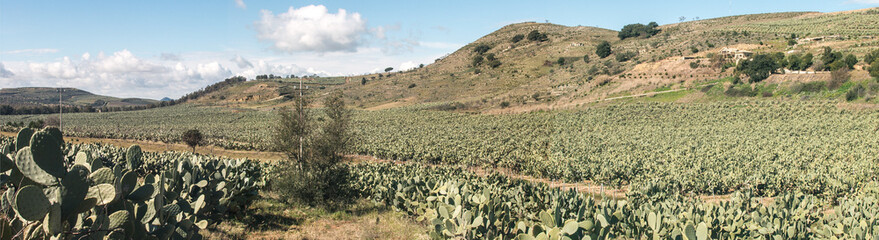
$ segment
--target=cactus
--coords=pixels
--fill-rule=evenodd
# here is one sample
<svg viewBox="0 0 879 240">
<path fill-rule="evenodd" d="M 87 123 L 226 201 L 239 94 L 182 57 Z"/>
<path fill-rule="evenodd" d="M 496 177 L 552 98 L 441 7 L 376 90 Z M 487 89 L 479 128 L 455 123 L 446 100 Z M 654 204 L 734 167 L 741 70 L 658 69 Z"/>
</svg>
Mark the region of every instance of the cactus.
<svg viewBox="0 0 879 240">
<path fill-rule="evenodd" d="M 24 147 L 17 152 L 15 159 L 16 170 L 20 171 L 24 177 L 44 186 L 56 185 L 58 181 L 57 177 L 47 172 L 38 164 L 36 162 L 30 147 Z M 13 180 L 16 180 L 15 176 L 13 174 Z"/>
<path fill-rule="evenodd" d="M 46 131 L 41 131 L 34 133 L 30 140 L 30 149 L 33 156 L 33 161 L 45 172 L 57 178 L 63 178 L 66 173 L 63 160 L 63 156 L 60 143 L 58 142 L 56 138 Z"/>
<path fill-rule="evenodd" d="M 15 163 L 7 156 L 4 154 L 0 154 L 0 172 L 5 172 L 12 169 L 13 168 Z"/>
<path fill-rule="evenodd" d="M 61 180 L 61 189 L 60 193 L 61 197 L 61 208 L 62 212 L 61 217 L 66 219 L 73 214 L 77 214 L 76 210 L 80 207 L 80 205 L 87 195 L 89 188 L 87 180 L 88 172 L 83 166 L 76 166 Z"/>
<path fill-rule="evenodd" d="M 132 172 L 127 172 L 122 175 L 122 177 L 118 183 L 117 191 L 123 195 L 121 196 L 127 196 L 133 191 L 136 186 L 137 182 L 137 178 L 136 173 Z"/>
<path fill-rule="evenodd" d="M 62 132 L 58 128 L 54 127 L 47 127 L 41 131 L 43 131 L 49 133 L 49 135 L 53 136 L 58 143 L 63 146 L 64 145 L 63 136 Z"/>
<path fill-rule="evenodd" d="M 147 184 L 148 185 L 144 185 L 137 188 L 129 194 L 128 194 L 127 198 L 133 201 L 138 202 L 143 202 L 154 197 L 155 195 L 155 188 L 153 185 Z"/>
<path fill-rule="evenodd" d="M 111 203 L 115 200 L 116 194 L 116 188 L 113 184 L 99 184 L 88 189 L 88 194 L 87 192 L 86 198 L 92 198 L 96 199 L 96 205 L 101 206 L 106 205 Z"/>
<path fill-rule="evenodd" d="M 115 184 L 116 182 L 116 176 L 113 171 L 112 169 L 106 168 L 101 168 L 97 170 L 90 174 L 89 178 L 95 183 L 93 184 Z"/>
<path fill-rule="evenodd" d="M 127 149 L 126 154 L 126 167 L 130 170 L 134 170 L 139 168 L 142 164 L 142 158 L 143 154 L 141 149 L 139 145 L 132 145 Z"/>
<path fill-rule="evenodd" d="M 23 219 L 29 221 L 38 221 L 43 219 L 49 210 L 50 204 L 49 200 L 40 188 L 32 185 L 29 185 L 21 188 L 15 196 L 14 204 L 16 213 Z"/>
<path fill-rule="evenodd" d="M 34 133 L 33 129 L 29 128 L 24 128 L 19 131 L 15 140 L 15 150 L 17 151 L 25 147 L 29 146 L 31 137 Z"/>
<path fill-rule="evenodd" d="M 57 204 L 52 204 L 48 212 L 42 222 L 43 228 L 47 235 L 52 236 L 61 233 L 62 229 L 62 205 L 55 203 Z"/>
</svg>

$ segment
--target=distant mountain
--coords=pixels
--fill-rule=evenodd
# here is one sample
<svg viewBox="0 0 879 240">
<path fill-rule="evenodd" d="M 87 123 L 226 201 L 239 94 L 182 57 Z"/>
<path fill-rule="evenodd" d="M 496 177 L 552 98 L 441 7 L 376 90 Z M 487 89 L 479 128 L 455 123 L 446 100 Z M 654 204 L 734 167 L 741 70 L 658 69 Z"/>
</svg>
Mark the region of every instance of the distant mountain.
<svg viewBox="0 0 879 240">
<path fill-rule="evenodd" d="M 45 106 L 52 105 L 57 106 L 59 102 L 59 95 L 61 98 L 61 102 L 67 106 L 115 107 L 126 107 L 143 106 L 159 102 L 151 99 L 131 98 L 120 98 L 98 95 L 83 90 L 72 88 L 60 88 L 60 95 L 59 94 L 59 88 L 33 87 L 25 87 L 23 88 L 6 88 L 0 89 L 0 105 L 7 105 L 15 107 L 24 107 Z"/>
<path fill-rule="evenodd" d="M 160 100 L 160 101 L 165 102 L 174 100 L 168 97 L 165 97 Z"/>
</svg>

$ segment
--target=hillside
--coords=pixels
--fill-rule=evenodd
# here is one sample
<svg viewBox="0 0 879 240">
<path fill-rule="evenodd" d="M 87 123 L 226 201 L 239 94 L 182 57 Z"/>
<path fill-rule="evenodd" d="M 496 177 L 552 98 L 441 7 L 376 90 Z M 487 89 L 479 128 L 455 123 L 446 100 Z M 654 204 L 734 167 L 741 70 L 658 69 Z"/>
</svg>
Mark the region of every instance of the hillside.
<svg viewBox="0 0 879 240">
<path fill-rule="evenodd" d="M 24 88 L 6 88 L 0 89 L 0 105 L 8 105 L 16 107 L 30 107 L 52 105 L 57 106 L 59 101 L 59 88 L 31 87 L 26 87 Z M 159 102 L 155 100 L 136 98 L 120 98 L 98 95 L 83 90 L 72 88 L 64 88 L 61 92 L 60 96 L 64 105 L 80 107 L 82 106 L 101 107 L 120 107 L 143 106 Z"/>
<path fill-rule="evenodd" d="M 879 44 L 879 9 L 866 9 L 854 11 L 831 13 L 805 12 L 773 13 L 734 16 L 678 23 L 659 26 L 659 34 L 649 37 L 638 37 L 619 40 L 617 31 L 592 27 L 574 26 L 527 22 L 505 26 L 424 67 L 405 71 L 346 77 L 307 79 L 319 97 L 328 90 L 343 89 L 355 106 L 364 109 L 382 109 L 428 103 L 440 104 L 445 108 L 484 112 L 526 111 L 579 105 L 615 97 L 649 93 L 659 90 L 695 88 L 708 84 L 730 84 L 716 81 L 732 75 L 732 71 L 710 59 L 726 47 L 762 53 L 780 52 L 821 55 L 823 47 L 828 46 L 839 52 L 853 54 L 860 59 Z M 274 107 L 287 103 L 282 95 L 296 87 L 297 79 L 275 79 L 244 83 L 213 93 L 194 102 L 207 105 L 230 105 L 236 107 Z M 806 77 L 793 74 L 773 74 L 771 82 L 784 86 L 807 79 L 826 82 L 831 75 L 822 74 Z M 596 45 L 607 40 L 612 46 L 612 55 L 602 58 L 596 54 Z M 536 41 L 526 38 L 514 43 L 515 35 L 526 35 L 535 30 L 546 36 L 545 41 Z M 852 72 L 853 80 L 869 79 L 862 62 Z M 494 56 L 499 64 L 490 67 L 488 55 Z M 792 33 L 799 44 L 788 45 Z M 483 62 L 474 67 L 474 59 L 483 56 Z M 820 41 L 808 40 L 820 36 Z"/>
</svg>

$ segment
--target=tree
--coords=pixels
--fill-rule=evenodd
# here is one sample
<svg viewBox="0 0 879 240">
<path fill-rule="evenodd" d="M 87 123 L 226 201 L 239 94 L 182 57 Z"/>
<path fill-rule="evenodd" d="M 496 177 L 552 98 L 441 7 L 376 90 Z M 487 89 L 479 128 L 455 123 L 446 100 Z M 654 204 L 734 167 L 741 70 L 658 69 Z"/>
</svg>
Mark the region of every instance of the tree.
<svg viewBox="0 0 879 240">
<path fill-rule="evenodd" d="M 541 33 L 537 30 L 533 30 L 527 35 L 527 39 L 531 41 L 534 41 L 543 42 L 548 40 L 548 36 L 544 33 Z"/>
<path fill-rule="evenodd" d="M 361 80 L 361 85 L 365 85 L 367 82 L 366 78 L 364 76 Z"/>
<path fill-rule="evenodd" d="M 652 22 L 646 25 L 640 24 L 630 24 L 626 25 L 622 28 L 618 34 L 618 37 L 622 40 L 627 38 L 640 37 L 648 38 L 653 36 L 659 33 L 661 30 L 657 29 L 658 25 L 656 22 Z"/>
<path fill-rule="evenodd" d="M 869 69 L 870 76 L 879 79 L 879 60 L 874 60 L 870 66 Z"/>
<path fill-rule="evenodd" d="M 516 34 L 516 35 L 512 37 L 511 41 L 512 43 L 516 43 L 524 39 L 525 36 L 522 34 Z"/>
<path fill-rule="evenodd" d="M 477 55 L 473 57 L 471 61 L 471 66 L 474 67 L 478 67 L 484 60 L 483 56 L 481 55 Z"/>
<path fill-rule="evenodd" d="M 866 54 L 864 58 L 864 63 L 868 64 L 869 65 L 873 63 L 874 61 L 879 60 L 879 49 L 878 49 Z"/>
<path fill-rule="evenodd" d="M 280 173 L 272 187 L 284 198 L 310 205 L 322 205 L 333 208 L 335 204 L 347 203 L 353 194 L 348 183 L 349 174 L 346 167 L 340 164 L 347 149 L 350 138 L 348 131 L 351 113 L 345 106 L 343 95 L 342 91 L 335 91 L 326 98 L 324 102 L 323 114 L 326 119 L 322 120 L 323 124 L 314 124 L 307 109 L 308 101 L 304 96 L 297 97 L 293 110 L 285 109 L 280 111 L 280 120 L 275 138 L 276 150 L 283 152 L 288 156 L 288 161 L 279 165 Z M 320 126 L 320 129 L 313 130 L 313 126 Z"/>
<path fill-rule="evenodd" d="M 195 148 L 200 145 L 201 145 L 203 140 L 203 136 L 201 132 L 200 131 L 195 129 L 191 129 L 184 132 L 182 136 L 182 140 L 190 147 L 191 147 L 193 152 L 195 152 Z"/>
<path fill-rule="evenodd" d="M 388 67 L 384 69 L 384 73 L 385 71 L 386 73 L 391 71 L 395 68 L 391 67 Z"/>
<path fill-rule="evenodd" d="M 746 75 L 750 78 L 749 82 L 759 82 L 768 78 L 771 73 L 774 72 L 781 67 L 777 61 L 776 62 L 776 57 L 771 54 L 758 54 L 751 59 L 740 62 L 736 69 L 736 71 L 742 74 Z"/>
<path fill-rule="evenodd" d="M 589 63 L 590 61 L 589 55 L 587 54 L 588 55 L 584 55 L 583 58 L 584 62 Z"/>
<path fill-rule="evenodd" d="M 601 58 L 605 58 L 610 55 L 611 55 L 612 52 L 610 43 L 606 41 L 601 41 L 603 42 L 599 43 L 596 49 L 596 54 Z"/>
<path fill-rule="evenodd" d="M 564 65 L 565 63 L 565 58 L 563 57 L 559 57 L 556 62 L 557 62 L 558 65 Z"/>
<path fill-rule="evenodd" d="M 848 69 L 854 69 L 854 67 L 857 63 L 858 61 L 856 57 L 852 54 L 847 54 L 843 60 Z"/>
<path fill-rule="evenodd" d="M 483 54 L 491 49 L 491 48 L 489 45 L 485 44 L 480 44 L 475 47 L 474 47 L 473 51 L 477 53 L 478 54 Z"/>
</svg>

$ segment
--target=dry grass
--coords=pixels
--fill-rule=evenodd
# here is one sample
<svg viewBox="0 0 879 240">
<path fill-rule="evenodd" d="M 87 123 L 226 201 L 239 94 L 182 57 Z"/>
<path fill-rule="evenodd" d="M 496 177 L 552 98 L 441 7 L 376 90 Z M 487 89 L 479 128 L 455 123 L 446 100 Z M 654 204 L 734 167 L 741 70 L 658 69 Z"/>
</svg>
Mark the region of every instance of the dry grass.
<svg viewBox="0 0 879 240">
<path fill-rule="evenodd" d="M 237 217 L 212 226 L 202 232 L 206 239 L 427 239 L 427 226 L 415 222 L 410 217 L 381 205 L 362 200 L 342 210 L 336 211 L 307 207 L 286 203 L 273 194 L 269 193 L 262 193 L 262 198 L 252 203 L 248 208 L 245 216 Z"/>
</svg>

